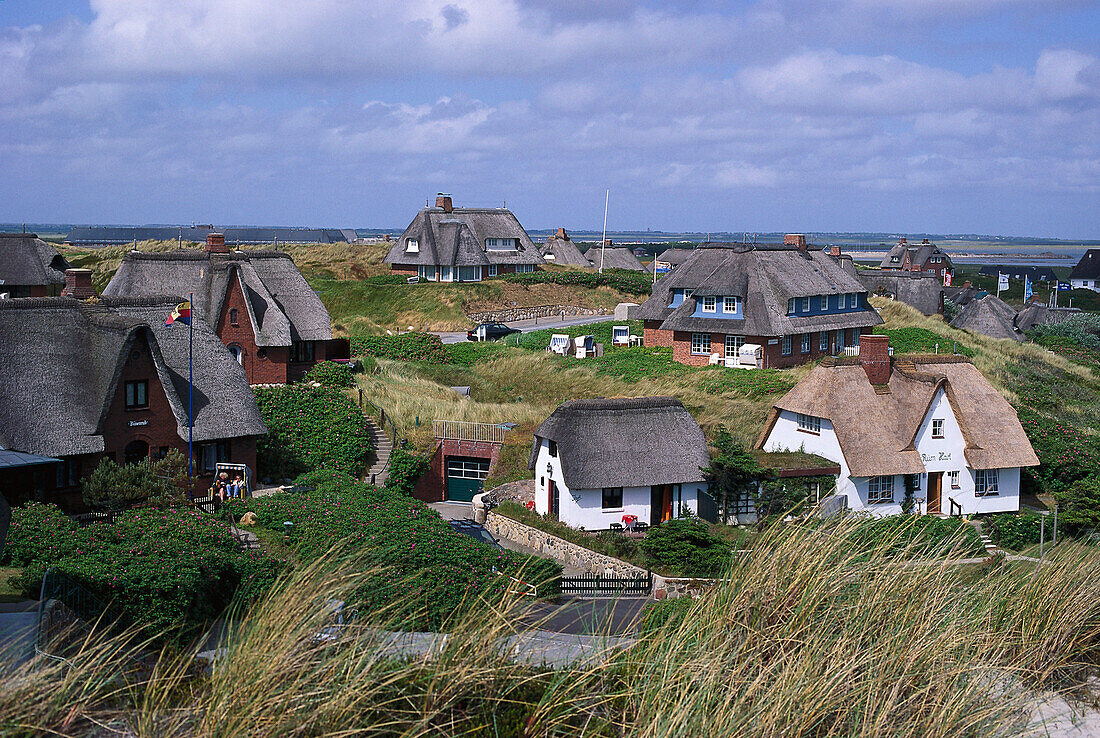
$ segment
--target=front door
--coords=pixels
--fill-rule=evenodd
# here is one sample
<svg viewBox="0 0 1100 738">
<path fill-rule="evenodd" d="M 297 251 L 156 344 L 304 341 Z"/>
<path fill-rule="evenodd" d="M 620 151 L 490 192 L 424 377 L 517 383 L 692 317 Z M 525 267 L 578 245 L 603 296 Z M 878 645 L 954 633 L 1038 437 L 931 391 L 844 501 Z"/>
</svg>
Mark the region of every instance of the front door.
<svg viewBox="0 0 1100 738">
<path fill-rule="evenodd" d="M 548 493 L 549 497 L 548 504 L 548 509 L 549 515 L 556 519 L 559 518 L 560 493 L 558 487 L 553 479 L 549 479 Z"/>
<path fill-rule="evenodd" d="M 651 502 L 650 525 L 657 525 L 671 519 L 672 515 L 672 485 L 657 485 L 651 487 Z"/>
<path fill-rule="evenodd" d="M 941 501 L 942 481 L 943 471 L 939 472 L 929 472 L 928 477 L 927 514 L 941 514 Z"/>
</svg>

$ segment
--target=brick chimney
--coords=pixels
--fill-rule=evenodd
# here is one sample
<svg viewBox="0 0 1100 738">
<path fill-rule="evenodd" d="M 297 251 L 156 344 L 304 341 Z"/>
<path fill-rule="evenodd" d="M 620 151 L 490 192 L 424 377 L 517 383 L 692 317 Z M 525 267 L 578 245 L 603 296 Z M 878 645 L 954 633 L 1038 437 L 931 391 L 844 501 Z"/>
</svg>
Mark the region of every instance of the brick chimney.
<svg viewBox="0 0 1100 738">
<path fill-rule="evenodd" d="M 224 234 L 216 232 L 209 232 L 207 235 L 205 250 L 209 253 L 228 253 L 229 249 L 225 242 Z"/>
<path fill-rule="evenodd" d="M 568 240 L 569 238 L 564 228 L 565 227 L 559 227 L 555 234 L 555 238 L 563 240 Z"/>
<path fill-rule="evenodd" d="M 449 213 L 453 212 L 453 203 L 451 195 L 446 193 L 438 193 L 436 200 L 436 207 L 442 209 L 445 213 Z"/>
<path fill-rule="evenodd" d="M 783 243 L 786 245 L 792 245 L 798 248 L 799 251 L 805 252 L 807 249 L 807 244 L 805 234 L 785 234 Z"/>
<path fill-rule="evenodd" d="M 923 239 L 922 240 L 922 244 L 930 244 L 930 243 L 929 239 L 925 238 Z"/>
<path fill-rule="evenodd" d="M 92 284 L 92 270 L 84 268 L 70 268 L 65 271 L 65 285 L 61 292 L 61 296 L 67 296 L 82 300 L 97 296 L 96 292 Z"/>
<path fill-rule="evenodd" d="M 889 337 L 882 335 L 865 334 L 860 336 L 859 351 L 859 361 L 867 375 L 869 382 L 873 385 L 887 384 L 891 373 L 891 360 L 889 354 Z"/>
<path fill-rule="evenodd" d="M 899 241 L 899 245 L 901 244 L 905 244 L 908 242 L 907 241 L 906 237 L 901 237 Z"/>
<path fill-rule="evenodd" d="M 829 254 L 833 257 L 837 257 L 841 256 L 841 249 L 839 245 L 834 245 L 830 246 Z"/>
<path fill-rule="evenodd" d="M 614 244 L 613 243 L 612 239 L 605 239 L 603 242 L 603 246 L 608 247 L 612 246 Z"/>
</svg>

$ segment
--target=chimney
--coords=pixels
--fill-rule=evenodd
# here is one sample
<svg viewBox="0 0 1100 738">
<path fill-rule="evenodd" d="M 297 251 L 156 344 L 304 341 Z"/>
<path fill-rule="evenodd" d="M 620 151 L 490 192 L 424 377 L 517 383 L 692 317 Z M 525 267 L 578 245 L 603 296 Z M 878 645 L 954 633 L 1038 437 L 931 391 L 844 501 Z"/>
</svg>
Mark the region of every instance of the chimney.
<svg viewBox="0 0 1100 738">
<path fill-rule="evenodd" d="M 908 242 L 907 241 L 906 237 L 901 237 L 899 240 L 899 245 L 901 244 L 905 244 Z"/>
<path fill-rule="evenodd" d="M 925 238 L 923 239 L 922 240 L 922 244 L 930 244 L 930 243 L 929 239 Z"/>
<path fill-rule="evenodd" d="M 445 213 L 449 213 L 453 212 L 453 204 L 451 195 L 447 193 L 438 193 L 436 200 L 436 207 L 442 209 Z"/>
<path fill-rule="evenodd" d="M 839 245 L 831 245 L 829 252 L 830 256 L 837 257 L 841 256 L 841 249 Z"/>
<path fill-rule="evenodd" d="M 564 228 L 565 227 L 559 227 L 555 234 L 555 238 L 563 240 L 568 240 L 569 238 Z"/>
<path fill-rule="evenodd" d="M 792 245 L 798 248 L 799 251 L 805 252 L 807 249 L 807 244 L 805 234 L 786 234 L 783 241 L 784 245 Z"/>
<path fill-rule="evenodd" d="M 65 271 L 65 285 L 61 292 L 61 296 L 67 296 L 82 300 L 96 296 L 96 292 L 92 284 L 92 270 L 84 268 L 70 268 Z"/>
<path fill-rule="evenodd" d="M 964 282 L 963 287 L 965 289 L 969 289 L 973 286 L 972 285 L 971 281 L 968 280 Z"/>
<path fill-rule="evenodd" d="M 224 234 L 216 232 L 209 232 L 207 235 L 205 250 L 209 253 L 228 253 L 229 249 L 225 242 Z"/>
<path fill-rule="evenodd" d="M 880 385 L 887 384 L 891 373 L 891 360 L 889 354 L 889 337 L 882 335 L 865 334 L 860 336 L 859 351 L 859 363 L 867 374 L 869 382 L 873 385 Z"/>
<path fill-rule="evenodd" d="M 612 246 L 613 242 L 612 239 L 605 239 L 603 242 L 603 246 L 608 247 Z"/>
</svg>

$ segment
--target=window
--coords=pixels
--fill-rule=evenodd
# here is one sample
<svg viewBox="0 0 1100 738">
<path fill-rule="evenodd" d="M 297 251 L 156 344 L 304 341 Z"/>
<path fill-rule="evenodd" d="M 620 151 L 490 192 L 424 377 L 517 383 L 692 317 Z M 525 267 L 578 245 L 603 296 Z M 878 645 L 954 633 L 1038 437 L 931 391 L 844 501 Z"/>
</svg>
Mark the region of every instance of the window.
<svg viewBox="0 0 1100 738">
<path fill-rule="evenodd" d="M 845 330 L 836 330 L 836 347 L 838 352 L 842 351 L 845 345 Z"/>
<path fill-rule="evenodd" d="M 887 503 L 893 501 L 893 487 L 894 477 L 889 476 L 878 476 L 870 478 L 868 484 L 868 503 Z"/>
<path fill-rule="evenodd" d="M 735 296 L 725 296 L 723 299 L 723 313 L 736 313 L 738 309 L 738 298 Z"/>
<path fill-rule="evenodd" d="M 799 413 L 797 416 L 797 422 L 798 430 L 813 433 L 820 433 L 821 425 L 821 419 L 815 416 Z"/>
<path fill-rule="evenodd" d="M 951 489 L 960 489 L 960 472 L 956 470 L 954 471 L 948 471 L 946 476 Z"/>
<path fill-rule="evenodd" d="M 711 349 L 710 333 L 693 333 L 691 339 L 691 353 L 697 355 L 705 355 L 710 353 Z"/>
<path fill-rule="evenodd" d="M 310 362 L 314 361 L 315 353 L 315 346 L 313 341 L 297 341 L 292 343 L 292 361 L 297 362 Z"/>
<path fill-rule="evenodd" d="M 801 339 L 801 353 L 810 353 L 811 349 L 811 334 L 802 334 Z"/>
<path fill-rule="evenodd" d="M 892 263 L 896 263 L 900 260 L 898 256 L 893 256 L 891 257 L 891 261 Z"/>
<path fill-rule="evenodd" d="M 481 281 L 481 266 L 463 266 L 457 267 L 457 275 L 460 282 Z"/>
<path fill-rule="evenodd" d="M 76 459 L 63 459 L 56 467 L 56 488 L 72 487 L 76 486 L 80 479 L 80 462 Z"/>
<path fill-rule="evenodd" d="M 744 493 L 740 493 L 729 505 L 728 513 L 732 515 L 749 515 L 754 513 L 755 509 L 751 495 Z"/>
<path fill-rule="evenodd" d="M 827 352 L 829 348 L 829 336 L 827 331 L 823 331 L 820 333 L 819 346 L 819 350 L 823 352 Z"/>
<path fill-rule="evenodd" d="M 515 273 L 532 273 L 534 270 L 534 265 L 530 264 L 517 264 L 515 268 Z"/>
<path fill-rule="evenodd" d="M 602 488 L 602 509 L 606 510 L 613 509 L 622 509 L 623 505 L 623 487 Z"/>
<path fill-rule="evenodd" d="M 944 419 L 932 419 L 932 439 L 944 439 Z"/>
<path fill-rule="evenodd" d="M 439 266 L 439 281 L 452 282 L 452 277 L 451 266 L 447 265 L 448 266 Z"/>
<path fill-rule="evenodd" d="M 498 265 L 494 264 L 490 264 L 488 267 L 488 277 L 496 277 L 498 274 Z"/>
<path fill-rule="evenodd" d="M 782 341 L 782 355 L 790 355 L 792 352 L 792 337 L 788 335 L 789 336 L 783 336 Z"/>
<path fill-rule="evenodd" d="M 682 291 L 685 299 L 689 297 L 693 294 L 694 290 L 692 289 L 686 289 Z"/>
<path fill-rule="evenodd" d="M 487 250 L 494 250 L 503 251 L 516 250 L 518 247 L 518 239 L 512 238 L 486 238 L 486 246 Z"/>
<path fill-rule="evenodd" d="M 125 463 L 132 465 L 138 463 L 149 455 L 150 446 L 147 442 L 140 440 L 135 440 L 126 445 L 124 452 Z"/>
<path fill-rule="evenodd" d="M 725 337 L 725 356 L 730 357 L 734 357 L 738 356 L 740 348 L 744 344 L 745 340 L 743 336 L 727 334 Z"/>
<path fill-rule="evenodd" d="M 244 350 L 238 345 L 234 344 L 227 347 L 230 353 L 238 364 L 243 366 L 244 356 Z"/>
<path fill-rule="evenodd" d="M 428 281 L 435 281 L 436 277 L 436 267 L 433 265 L 418 265 L 418 275 L 421 280 Z"/>
<path fill-rule="evenodd" d="M 999 495 L 999 469 L 989 469 L 987 470 L 975 470 L 975 495 L 980 496 Z"/>
<path fill-rule="evenodd" d="M 702 299 L 702 311 L 711 313 L 716 312 L 716 297 L 712 296 L 704 296 Z"/>
<path fill-rule="evenodd" d="M 405 249 L 407 253 L 419 253 L 419 243 L 418 239 L 408 238 L 406 241 L 406 245 Z"/>
<path fill-rule="evenodd" d="M 232 326 L 239 326 L 238 317 L 238 309 L 232 307 L 229 311 L 229 321 Z"/>
<path fill-rule="evenodd" d="M 849 307 L 854 309 L 859 307 L 859 294 L 855 293 L 849 294 Z"/>
<path fill-rule="evenodd" d="M 801 300 L 801 311 L 805 313 L 810 313 L 810 297 L 803 297 Z"/>
<path fill-rule="evenodd" d="M 847 294 L 842 294 L 838 296 L 838 309 L 847 309 Z"/>
<path fill-rule="evenodd" d="M 787 313 L 789 315 L 795 314 L 795 301 L 793 298 L 788 300 Z"/>
<path fill-rule="evenodd" d="M 215 443 L 202 444 L 199 451 L 200 457 L 200 465 L 202 469 L 208 472 L 214 472 L 217 463 L 230 461 L 229 446 L 229 442 L 225 441 L 219 441 Z"/>
<path fill-rule="evenodd" d="M 125 381 L 125 408 L 128 410 L 148 408 L 148 380 Z"/>
<path fill-rule="evenodd" d="M 556 441 L 552 440 L 548 440 L 548 452 L 551 457 L 557 457 L 558 453 L 558 449 Z"/>
</svg>

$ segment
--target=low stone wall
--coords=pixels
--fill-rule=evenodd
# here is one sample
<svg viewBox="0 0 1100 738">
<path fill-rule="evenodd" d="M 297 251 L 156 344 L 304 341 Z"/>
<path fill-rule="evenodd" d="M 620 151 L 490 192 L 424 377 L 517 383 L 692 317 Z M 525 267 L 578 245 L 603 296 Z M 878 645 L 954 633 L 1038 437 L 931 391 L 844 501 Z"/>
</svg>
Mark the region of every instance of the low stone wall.
<svg viewBox="0 0 1100 738">
<path fill-rule="evenodd" d="M 499 502 L 510 500 L 523 504 L 534 501 L 535 489 L 535 480 L 532 478 L 502 484 L 492 489 L 487 491 Z"/>
<path fill-rule="evenodd" d="M 485 526 L 495 537 L 509 540 L 538 552 L 542 555 L 551 558 L 568 567 L 594 572 L 619 576 L 637 576 L 647 574 L 646 570 L 615 558 L 601 554 L 491 511 L 486 516 Z"/>
<path fill-rule="evenodd" d="M 602 309 L 598 310 L 573 306 L 551 305 L 516 307 L 501 310 L 467 313 L 467 317 L 475 323 L 490 322 L 508 322 L 548 317 L 560 317 L 564 314 L 567 317 L 587 315 L 602 315 L 606 312 Z"/>
<path fill-rule="evenodd" d="M 654 574 L 653 597 L 657 600 L 689 597 L 696 599 L 702 596 L 706 591 L 727 580 L 678 577 L 662 577 Z"/>
</svg>

